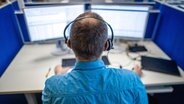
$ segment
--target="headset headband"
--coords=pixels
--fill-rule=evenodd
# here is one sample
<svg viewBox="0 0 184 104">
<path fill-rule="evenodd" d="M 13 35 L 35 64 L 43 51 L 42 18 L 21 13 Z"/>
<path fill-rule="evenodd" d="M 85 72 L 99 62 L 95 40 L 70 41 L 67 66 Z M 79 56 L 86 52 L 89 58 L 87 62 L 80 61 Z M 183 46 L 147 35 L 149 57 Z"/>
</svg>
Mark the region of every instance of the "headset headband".
<svg viewBox="0 0 184 104">
<path fill-rule="evenodd" d="M 65 43 L 67 43 L 68 37 L 67 39 L 66 32 L 67 28 L 73 23 L 79 21 L 83 19 L 89 18 L 93 18 L 100 21 L 104 23 L 110 28 L 111 32 L 111 38 L 109 39 L 112 45 L 112 49 L 113 47 L 113 43 L 114 35 L 113 30 L 110 24 L 109 24 L 105 21 L 101 19 L 93 17 L 81 17 L 79 18 L 78 18 L 72 21 L 67 25 L 66 26 L 64 29 L 64 32 L 63 32 L 65 40 Z"/>
</svg>

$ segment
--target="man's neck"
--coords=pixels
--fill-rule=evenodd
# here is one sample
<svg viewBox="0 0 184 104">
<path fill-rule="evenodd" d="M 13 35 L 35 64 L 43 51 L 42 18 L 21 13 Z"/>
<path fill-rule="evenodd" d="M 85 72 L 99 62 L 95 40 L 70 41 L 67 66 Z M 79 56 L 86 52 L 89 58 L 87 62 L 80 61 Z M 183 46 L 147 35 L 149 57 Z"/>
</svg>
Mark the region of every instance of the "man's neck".
<svg viewBox="0 0 184 104">
<path fill-rule="evenodd" d="M 98 59 L 100 58 L 95 58 L 87 59 L 79 57 L 76 57 L 76 60 L 79 61 L 93 61 Z"/>
</svg>

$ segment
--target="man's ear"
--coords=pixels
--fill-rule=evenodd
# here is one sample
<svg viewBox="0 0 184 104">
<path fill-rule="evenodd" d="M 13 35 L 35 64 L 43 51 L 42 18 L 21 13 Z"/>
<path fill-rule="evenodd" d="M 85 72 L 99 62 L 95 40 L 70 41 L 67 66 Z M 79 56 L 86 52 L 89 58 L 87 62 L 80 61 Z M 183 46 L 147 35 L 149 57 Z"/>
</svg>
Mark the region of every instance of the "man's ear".
<svg viewBox="0 0 184 104">
<path fill-rule="evenodd" d="M 73 47 L 71 45 L 71 40 L 69 38 L 66 43 L 69 48 Z"/>
<path fill-rule="evenodd" d="M 109 42 L 107 40 L 104 45 L 104 51 L 106 51 L 107 50 L 109 46 Z"/>
</svg>

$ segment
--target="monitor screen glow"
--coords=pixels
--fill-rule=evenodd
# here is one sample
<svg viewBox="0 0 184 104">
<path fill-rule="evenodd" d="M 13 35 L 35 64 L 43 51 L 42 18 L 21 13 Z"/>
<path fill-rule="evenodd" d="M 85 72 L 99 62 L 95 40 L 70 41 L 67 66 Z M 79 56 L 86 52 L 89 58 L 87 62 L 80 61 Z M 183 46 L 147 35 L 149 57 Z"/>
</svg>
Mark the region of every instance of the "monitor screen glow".
<svg viewBox="0 0 184 104">
<path fill-rule="evenodd" d="M 55 6 L 37 7 L 33 7 L 24 9 L 25 16 L 29 33 L 30 40 L 33 41 L 39 41 L 48 40 L 52 39 L 63 38 L 63 31 L 65 27 L 69 22 L 73 20 L 80 14 L 84 12 L 84 6 L 82 5 L 64 5 L 62 6 Z"/>
</svg>

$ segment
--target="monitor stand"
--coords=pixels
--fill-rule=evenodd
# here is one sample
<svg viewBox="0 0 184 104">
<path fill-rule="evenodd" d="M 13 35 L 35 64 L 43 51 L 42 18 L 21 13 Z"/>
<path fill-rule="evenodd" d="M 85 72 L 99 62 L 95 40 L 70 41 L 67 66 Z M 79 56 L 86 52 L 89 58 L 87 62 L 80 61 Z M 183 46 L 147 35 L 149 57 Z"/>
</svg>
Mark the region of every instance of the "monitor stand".
<svg viewBox="0 0 184 104">
<path fill-rule="evenodd" d="M 65 43 L 65 41 L 63 40 L 58 40 L 56 44 L 56 45 L 55 49 L 51 52 L 52 55 L 57 56 L 65 55 L 70 53 L 71 52 L 71 48 L 70 50 Z"/>
</svg>

